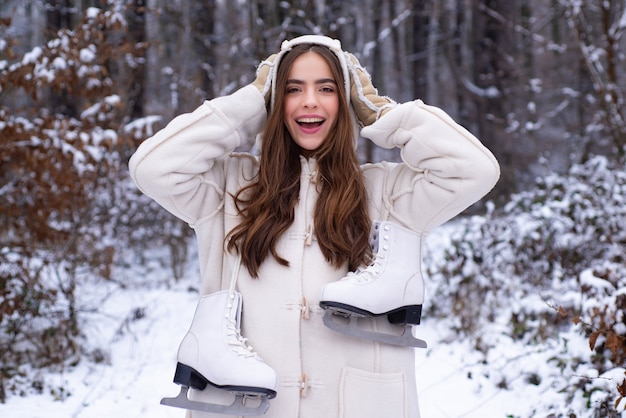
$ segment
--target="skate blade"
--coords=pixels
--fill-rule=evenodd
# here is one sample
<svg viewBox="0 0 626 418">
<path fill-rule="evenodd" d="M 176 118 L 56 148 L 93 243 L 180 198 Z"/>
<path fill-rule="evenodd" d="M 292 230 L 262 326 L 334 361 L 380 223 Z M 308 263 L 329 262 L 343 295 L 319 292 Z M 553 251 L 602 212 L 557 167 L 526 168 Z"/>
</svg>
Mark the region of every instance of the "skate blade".
<svg viewBox="0 0 626 418">
<path fill-rule="evenodd" d="M 327 310 L 323 317 L 323 321 L 326 326 L 334 331 L 358 338 L 379 342 L 386 344 L 419 348 L 427 348 L 427 343 L 423 340 L 415 338 L 412 334 L 412 325 L 408 324 L 404 325 L 404 329 L 402 335 L 395 335 L 376 332 L 364 329 L 358 326 L 358 318 L 364 316 L 360 315 L 346 315 L 342 313 L 335 314 L 332 310 Z M 338 321 L 333 319 L 336 315 L 341 317 L 347 319 L 347 323 Z"/>
<path fill-rule="evenodd" d="M 163 405 L 185 409 L 213 413 L 225 414 L 239 416 L 256 416 L 265 414 L 269 407 L 269 400 L 267 396 L 252 396 L 240 394 L 236 394 L 232 405 L 225 405 L 208 403 L 191 400 L 188 397 L 188 393 L 189 387 L 182 385 L 179 394 L 174 398 L 162 398 L 159 404 Z M 245 405 L 249 399 L 260 402 L 258 406 L 254 407 Z"/>
</svg>

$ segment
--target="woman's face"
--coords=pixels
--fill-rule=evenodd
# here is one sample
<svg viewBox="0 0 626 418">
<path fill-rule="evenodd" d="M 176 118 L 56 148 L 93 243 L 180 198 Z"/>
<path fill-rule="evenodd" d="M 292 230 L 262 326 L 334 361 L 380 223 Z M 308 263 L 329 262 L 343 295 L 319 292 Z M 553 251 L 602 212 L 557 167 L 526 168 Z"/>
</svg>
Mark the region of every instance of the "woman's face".
<svg viewBox="0 0 626 418">
<path fill-rule="evenodd" d="M 285 94 L 285 100 L 284 117 L 287 128 L 296 144 L 301 148 L 304 155 L 309 156 L 312 152 L 319 148 L 334 126 L 337 119 L 339 104 L 338 86 L 326 61 L 317 53 L 309 51 L 295 59 L 289 71 Z"/>
</svg>

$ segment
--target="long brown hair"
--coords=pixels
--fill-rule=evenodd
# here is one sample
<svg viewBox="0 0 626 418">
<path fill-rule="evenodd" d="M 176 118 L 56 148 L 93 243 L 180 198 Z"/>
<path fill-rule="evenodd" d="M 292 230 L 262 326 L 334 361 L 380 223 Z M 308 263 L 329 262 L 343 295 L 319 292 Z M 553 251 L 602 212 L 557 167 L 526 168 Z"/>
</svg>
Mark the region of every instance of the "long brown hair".
<svg viewBox="0 0 626 418">
<path fill-rule="evenodd" d="M 318 243 L 326 260 L 338 269 L 346 262 L 350 270 L 369 262 L 372 256 L 369 240 L 371 222 L 367 210 L 367 195 L 354 144 L 355 134 L 344 85 L 340 63 L 335 54 L 326 47 L 308 44 L 296 46 L 283 56 L 277 70 L 275 108 L 271 111 L 263 135 L 259 171 L 255 182 L 243 188 L 233 197 L 242 222 L 231 231 L 226 238 L 228 251 L 236 250 L 242 254 L 242 262 L 253 277 L 257 277 L 261 264 L 270 253 L 282 266 L 290 264 L 275 250 L 278 240 L 294 221 L 295 209 L 299 197 L 301 168 L 299 148 L 290 135 L 284 121 L 285 92 L 289 70 L 297 57 L 308 51 L 315 52 L 326 60 L 338 85 L 339 106 L 336 124 L 322 144 L 313 154 L 317 160 L 319 173 L 317 187 L 319 194 L 314 213 L 314 225 Z"/>
</svg>

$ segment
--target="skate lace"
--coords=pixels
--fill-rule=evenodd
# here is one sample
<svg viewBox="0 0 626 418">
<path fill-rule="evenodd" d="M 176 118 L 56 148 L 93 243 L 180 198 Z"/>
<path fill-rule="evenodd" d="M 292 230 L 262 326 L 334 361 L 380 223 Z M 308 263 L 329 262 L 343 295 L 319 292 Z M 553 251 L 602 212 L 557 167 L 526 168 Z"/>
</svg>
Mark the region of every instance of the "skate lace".
<svg viewBox="0 0 626 418">
<path fill-rule="evenodd" d="M 239 319 L 234 312 L 235 285 L 241 264 L 241 254 L 239 254 L 236 261 L 232 274 L 229 291 L 229 297 L 225 317 L 227 321 L 226 328 L 227 329 L 228 343 L 234 352 L 239 356 L 247 358 L 259 358 L 258 354 L 254 351 L 253 347 L 248 343 L 248 339 L 242 336 L 239 324 Z"/>
<path fill-rule="evenodd" d="M 370 282 L 380 275 L 383 269 L 385 260 L 385 254 L 388 248 L 385 244 L 381 248 L 379 229 L 379 224 L 375 223 L 372 227 L 373 228 L 370 239 L 371 241 L 371 248 L 375 256 L 371 263 L 366 266 L 360 266 L 353 272 L 348 272 L 348 273 L 344 280 L 353 280 L 360 284 Z"/>
<path fill-rule="evenodd" d="M 375 258 L 372 263 L 364 267 L 359 267 L 353 272 L 348 272 L 346 279 L 356 280 L 358 284 L 359 283 L 363 283 L 371 281 L 377 277 L 381 273 L 385 257 L 383 254 L 377 254 Z"/>
<path fill-rule="evenodd" d="M 248 343 L 248 339 L 243 337 L 235 319 L 228 313 L 225 315 L 228 322 L 227 325 L 227 329 L 228 343 L 236 354 L 242 357 L 250 358 L 251 357 L 257 357 L 258 355 L 254 350 L 252 346 Z M 228 306 L 230 311 L 233 306 L 231 302 Z"/>
</svg>

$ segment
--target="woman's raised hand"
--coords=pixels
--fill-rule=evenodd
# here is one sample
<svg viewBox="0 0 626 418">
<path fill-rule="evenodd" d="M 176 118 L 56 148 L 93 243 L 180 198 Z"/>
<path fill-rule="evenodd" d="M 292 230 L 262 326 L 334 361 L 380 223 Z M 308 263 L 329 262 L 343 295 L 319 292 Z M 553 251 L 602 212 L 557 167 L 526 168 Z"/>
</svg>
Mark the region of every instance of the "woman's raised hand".
<svg viewBox="0 0 626 418">
<path fill-rule="evenodd" d="M 256 78 L 252 84 L 258 88 L 261 93 L 265 98 L 266 104 L 269 103 L 270 97 L 271 84 L 271 80 L 269 76 L 271 68 L 274 66 L 274 61 L 276 57 L 275 53 L 259 63 L 256 73 Z"/>
<path fill-rule="evenodd" d="M 346 61 L 348 65 L 350 73 L 351 93 L 351 103 L 361 124 L 365 126 L 369 126 L 381 117 L 387 111 L 396 106 L 395 102 L 387 97 L 379 95 L 377 90 L 372 84 L 370 75 L 353 54 L 346 52 Z"/>
</svg>

